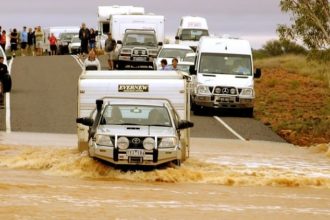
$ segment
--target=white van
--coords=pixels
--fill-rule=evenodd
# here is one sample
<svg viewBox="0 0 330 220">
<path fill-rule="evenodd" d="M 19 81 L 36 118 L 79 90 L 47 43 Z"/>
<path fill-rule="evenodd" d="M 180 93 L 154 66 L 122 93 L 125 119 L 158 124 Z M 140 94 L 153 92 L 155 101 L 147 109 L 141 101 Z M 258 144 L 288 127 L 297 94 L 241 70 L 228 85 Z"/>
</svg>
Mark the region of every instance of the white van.
<svg viewBox="0 0 330 220">
<path fill-rule="evenodd" d="M 249 42 L 245 40 L 237 39 L 226 37 L 202 37 L 199 43 L 196 53 L 197 54 L 194 68 L 189 72 L 193 75 L 192 109 L 195 113 L 201 111 L 203 107 L 220 108 L 236 108 L 244 110 L 248 116 L 252 117 L 253 113 L 255 93 L 254 88 L 254 78 L 259 78 L 261 75 L 261 70 L 257 68 L 256 73 L 253 73 L 253 64 L 252 51 Z"/>
<path fill-rule="evenodd" d="M 169 162 L 173 162 L 179 165 L 189 156 L 190 140 L 189 142 L 190 133 L 188 128 L 194 125 L 189 121 L 190 115 L 190 77 L 181 72 L 169 71 L 165 73 L 161 71 L 86 71 L 80 76 L 78 86 L 78 116 L 77 120 L 78 144 L 79 151 L 88 150 L 89 155 L 118 165 L 157 165 Z"/>
<path fill-rule="evenodd" d="M 197 47 L 199 41 L 202 36 L 209 36 L 209 34 L 207 22 L 205 18 L 199 17 L 187 16 L 185 16 L 181 18 L 180 25 L 177 31 L 175 39 L 176 39 L 176 43 L 188 45 L 189 46 L 195 51 Z"/>
</svg>

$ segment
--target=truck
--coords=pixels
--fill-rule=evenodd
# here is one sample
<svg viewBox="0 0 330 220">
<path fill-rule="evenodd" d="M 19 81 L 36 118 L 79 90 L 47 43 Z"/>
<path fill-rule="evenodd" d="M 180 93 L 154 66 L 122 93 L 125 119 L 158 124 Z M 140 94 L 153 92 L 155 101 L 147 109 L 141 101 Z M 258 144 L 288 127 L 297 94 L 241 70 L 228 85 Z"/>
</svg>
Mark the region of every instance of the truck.
<svg viewBox="0 0 330 220">
<path fill-rule="evenodd" d="M 104 43 L 107 37 L 107 33 L 109 32 L 111 27 L 110 23 L 110 19 L 111 15 L 141 15 L 145 14 L 145 11 L 143 7 L 127 6 L 122 6 L 114 5 L 112 6 L 99 6 L 98 9 L 98 38 L 99 47 L 102 48 L 104 47 Z"/>
<path fill-rule="evenodd" d="M 189 157 L 190 141 L 190 133 L 189 128 L 194 125 L 190 120 L 190 76 L 184 73 L 173 71 L 164 72 L 160 71 L 84 71 L 79 78 L 78 89 L 77 129 L 78 139 L 78 147 L 79 151 L 87 150 L 90 157 L 104 160 L 116 165 L 139 165 L 152 166 L 172 162 L 179 165 Z"/>
<path fill-rule="evenodd" d="M 190 73 L 193 77 L 192 82 L 192 90 L 191 95 L 192 109 L 196 115 L 203 112 L 203 109 L 208 107 L 213 108 L 230 108 L 239 109 L 245 113 L 248 117 L 253 117 L 254 101 L 255 97 L 254 82 L 254 78 L 260 78 L 261 74 L 261 70 L 257 68 L 254 74 L 252 52 L 249 41 L 225 36 L 223 37 L 202 37 L 197 48 L 194 66 L 190 69 Z"/>
<path fill-rule="evenodd" d="M 183 16 L 180 21 L 180 25 L 177 31 L 175 39 L 177 44 L 182 44 L 190 46 L 195 52 L 199 41 L 202 36 L 209 36 L 208 26 L 207 23 L 206 19 L 202 17 L 190 16 Z"/>
</svg>

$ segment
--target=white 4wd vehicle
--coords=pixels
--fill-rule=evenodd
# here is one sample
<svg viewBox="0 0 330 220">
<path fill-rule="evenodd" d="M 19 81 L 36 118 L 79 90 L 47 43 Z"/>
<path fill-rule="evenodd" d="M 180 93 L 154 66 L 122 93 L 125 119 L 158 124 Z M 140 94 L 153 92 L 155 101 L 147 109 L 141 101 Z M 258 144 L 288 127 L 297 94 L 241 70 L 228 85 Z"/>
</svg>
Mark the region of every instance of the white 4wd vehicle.
<svg viewBox="0 0 330 220">
<path fill-rule="evenodd" d="M 156 34 L 154 30 L 141 30 L 127 29 L 123 38 L 123 42 L 119 40 L 117 43 L 118 45 L 122 45 L 119 50 L 118 59 L 118 69 L 124 69 L 128 65 L 136 67 L 137 66 L 142 66 L 153 67 L 153 60 L 157 57 L 158 51 L 158 46 L 161 46 L 163 44 L 161 42 L 157 43 Z"/>
<path fill-rule="evenodd" d="M 102 99 L 96 102 L 97 106 L 97 113 L 95 119 L 87 118 L 81 118 L 76 121 L 91 127 L 89 131 L 90 140 L 89 143 L 89 155 L 115 164 L 128 165 L 126 164 L 147 165 L 156 165 L 172 161 L 178 165 L 185 159 L 185 149 L 180 143 L 180 130 L 194 126 L 191 122 L 183 120 L 178 120 L 179 118 L 172 105 L 168 100 L 154 99 L 142 99 L 104 98 L 105 106 Z"/>
</svg>

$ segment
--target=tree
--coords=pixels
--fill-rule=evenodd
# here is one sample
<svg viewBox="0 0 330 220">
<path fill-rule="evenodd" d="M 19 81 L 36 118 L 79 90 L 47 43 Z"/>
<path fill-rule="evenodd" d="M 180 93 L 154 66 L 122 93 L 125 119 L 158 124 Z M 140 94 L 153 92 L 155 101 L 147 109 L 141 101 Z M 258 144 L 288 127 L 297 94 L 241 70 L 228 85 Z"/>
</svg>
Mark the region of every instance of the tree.
<svg viewBox="0 0 330 220">
<path fill-rule="evenodd" d="M 306 52 L 305 48 L 299 45 L 294 42 L 287 40 L 274 40 L 266 42 L 266 43 L 262 48 L 266 55 L 267 54 L 269 56 L 277 56 L 285 54 L 306 54 Z"/>
<path fill-rule="evenodd" d="M 280 39 L 297 40 L 301 40 L 309 49 L 314 50 L 319 50 L 330 49 L 330 5 L 329 0 L 281 0 L 280 5 L 282 12 L 289 13 L 291 14 L 291 19 L 294 23 L 290 26 L 284 25 L 278 25 L 277 32 L 279 33 Z"/>
</svg>

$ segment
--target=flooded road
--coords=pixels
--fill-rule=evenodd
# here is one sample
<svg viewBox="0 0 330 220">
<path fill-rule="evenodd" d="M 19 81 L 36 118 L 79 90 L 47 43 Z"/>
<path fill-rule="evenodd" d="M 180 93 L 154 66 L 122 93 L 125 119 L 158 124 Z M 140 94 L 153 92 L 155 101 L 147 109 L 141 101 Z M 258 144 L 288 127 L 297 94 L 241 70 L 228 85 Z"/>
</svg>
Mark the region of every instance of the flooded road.
<svg viewBox="0 0 330 220">
<path fill-rule="evenodd" d="M 0 145 L 0 219 L 78 219 L 222 219 L 330 219 L 330 154 L 329 145 L 323 145 L 307 149 L 281 143 L 192 138 L 191 158 L 180 167 L 164 167 L 157 169 L 144 171 L 140 170 L 124 171 L 91 159 L 85 154 L 80 154 L 74 147 L 68 146 L 53 147 L 39 146 L 34 147 L 21 145 Z"/>
</svg>

